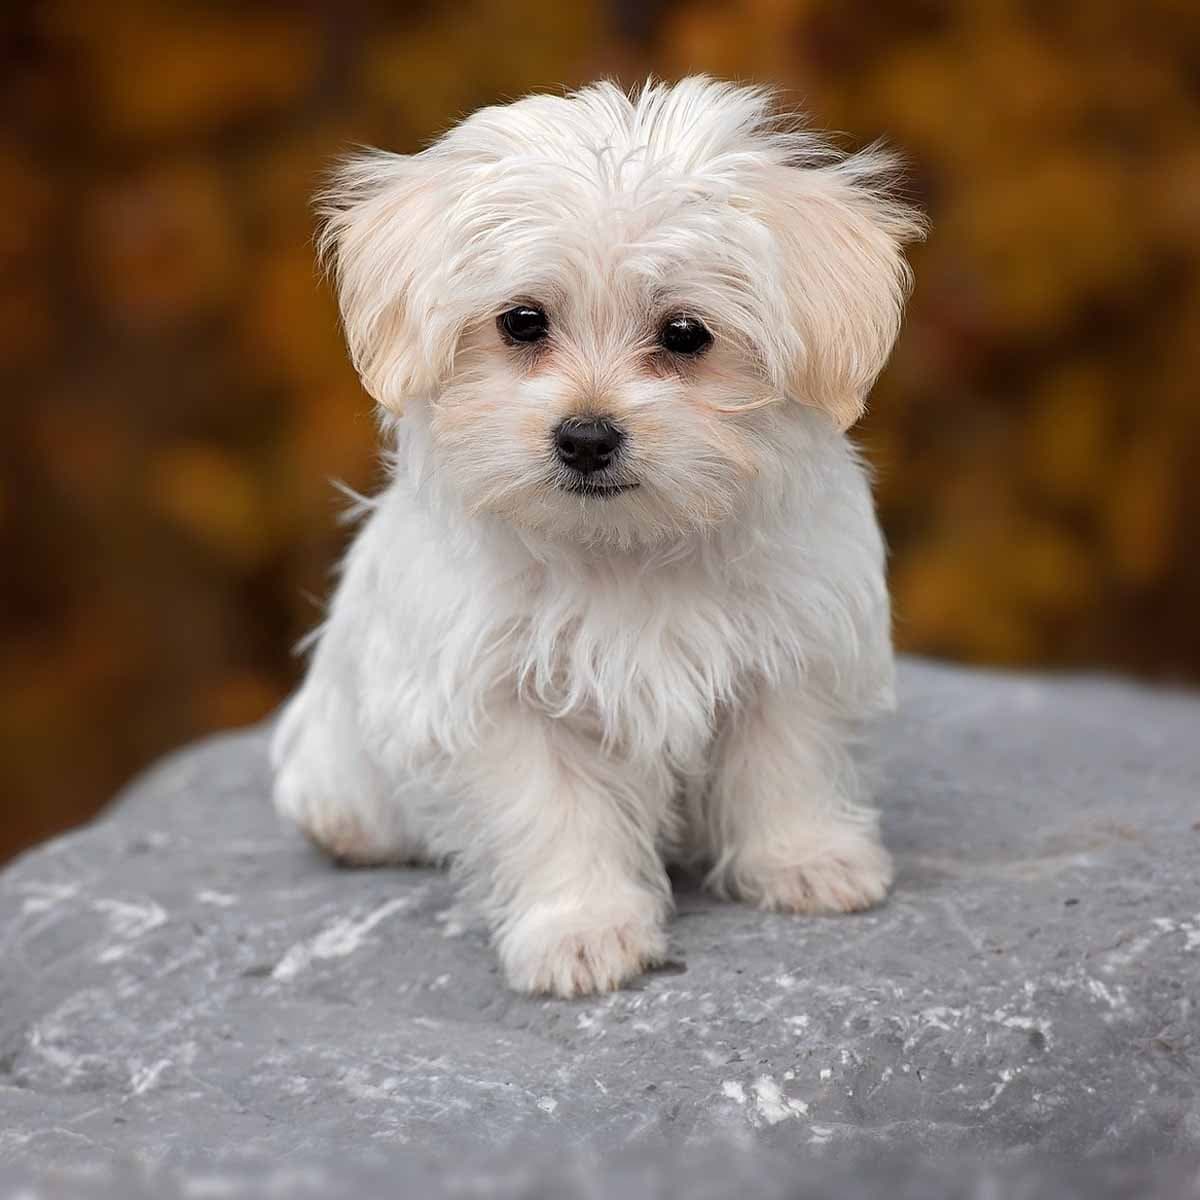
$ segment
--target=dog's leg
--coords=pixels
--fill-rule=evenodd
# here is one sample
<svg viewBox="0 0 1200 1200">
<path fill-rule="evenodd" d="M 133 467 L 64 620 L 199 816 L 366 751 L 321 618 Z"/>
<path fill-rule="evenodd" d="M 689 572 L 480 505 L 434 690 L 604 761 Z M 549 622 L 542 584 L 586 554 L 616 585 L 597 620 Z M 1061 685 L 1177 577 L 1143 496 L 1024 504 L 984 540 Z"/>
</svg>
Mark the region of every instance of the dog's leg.
<svg viewBox="0 0 1200 1200">
<path fill-rule="evenodd" d="M 520 991 L 568 996 L 611 990 L 663 958 L 666 948 L 665 921 L 670 908 L 670 888 L 653 842 L 671 793 L 669 773 L 634 769 L 605 750 L 598 741 L 568 724 L 514 708 L 497 719 L 484 747 L 460 764 L 463 795 L 458 864 L 489 918 L 502 966 L 511 985 Z"/>
<path fill-rule="evenodd" d="M 712 781 L 697 816 L 714 865 L 708 881 L 719 893 L 735 895 L 768 909 L 814 913 L 862 910 L 882 901 L 892 881 L 892 863 L 879 838 L 877 813 L 863 802 L 863 786 L 848 747 L 846 728 L 798 689 L 780 693 L 764 690 L 729 719 L 718 741 Z"/>
<path fill-rule="evenodd" d="M 407 799 L 403 781 L 387 780 L 364 746 L 352 707 L 340 690 L 312 677 L 281 714 L 271 744 L 275 805 L 281 814 L 294 820 L 308 838 L 340 863 L 356 866 L 427 861 L 429 856 L 419 832 L 414 807 Z"/>
</svg>

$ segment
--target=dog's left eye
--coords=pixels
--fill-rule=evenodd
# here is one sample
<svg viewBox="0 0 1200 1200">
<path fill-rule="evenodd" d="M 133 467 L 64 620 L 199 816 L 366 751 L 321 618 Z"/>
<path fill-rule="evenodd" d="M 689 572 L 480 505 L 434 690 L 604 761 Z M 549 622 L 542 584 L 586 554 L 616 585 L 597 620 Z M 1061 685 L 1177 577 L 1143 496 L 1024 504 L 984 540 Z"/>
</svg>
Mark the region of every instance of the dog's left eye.
<svg viewBox="0 0 1200 1200">
<path fill-rule="evenodd" d="M 518 305 L 502 313 L 498 319 L 498 324 L 505 337 L 514 342 L 529 343 L 538 341 L 546 337 L 549 331 L 549 325 L 547 315 L 543 309 L 530 305 Z"/>
<path fill-rule="evenodd" d="M 705 324 L 698 318 L 687 316 L 673 316 L 664 323 L 659 332 L 659 344 L 673 353 L 689 356 L 698 355 L 710 345 L 713 339 L 712 335 Z"/>
</svg>

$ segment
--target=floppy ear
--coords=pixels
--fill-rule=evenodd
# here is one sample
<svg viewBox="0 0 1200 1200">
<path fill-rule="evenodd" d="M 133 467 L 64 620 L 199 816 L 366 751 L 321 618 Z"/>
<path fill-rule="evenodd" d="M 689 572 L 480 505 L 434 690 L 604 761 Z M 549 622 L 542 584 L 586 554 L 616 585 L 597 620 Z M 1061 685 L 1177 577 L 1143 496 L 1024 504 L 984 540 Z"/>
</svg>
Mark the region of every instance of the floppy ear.
<svg viewBox="0 0 1200 1200">
<path fill-rule="evenodd" d="M 785 376 L 789 393 L 802 402 L 823 407 L 843 430 L 862 416 L 868 392 L 886 362 L 899 330 L 904 302 L 911 287 L 911 273 L 902 253 L 903 244 L 923 237 L 925 223 L 921 214 L 889 193 L 897 162 L 885 153 L 874 148 L 829 165 L 773 168 L 767 199 L 767 219 L 780 249 L 785 311 L 796 335 Z"/>
<path fill-rule="evenodd" d="M 315 198 L 320 225 L 317 241 L 319 257 L 335 280 L 342 321 L 351 359 L 367 391 L 384 407 L 399 413 L 408 397 L 436 390 L 452 360 L 457 331 L 433 299 L 438 293 L 442 223 L 440 173 L 427 158 L 370 151 L 344 161 L 336 171 L 329 187 Z"/>
</svg>

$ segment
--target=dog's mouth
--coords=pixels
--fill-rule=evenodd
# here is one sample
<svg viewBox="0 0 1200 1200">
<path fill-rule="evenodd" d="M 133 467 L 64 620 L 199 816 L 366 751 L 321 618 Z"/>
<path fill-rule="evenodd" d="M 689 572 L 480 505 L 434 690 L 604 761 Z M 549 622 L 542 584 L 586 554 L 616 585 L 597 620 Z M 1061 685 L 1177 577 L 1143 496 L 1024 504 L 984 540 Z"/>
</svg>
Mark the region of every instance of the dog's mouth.
<svg viewBox="0 0 1200 1200">
<path fill-rule="evenodd" d="M 595 482 L 585 477 L 561 484 L 563 490 L 571 494 L 586 497 L 609 498 L 636 489 L 641 485 L 636 481 L 616 483 Z"/>
</svg>

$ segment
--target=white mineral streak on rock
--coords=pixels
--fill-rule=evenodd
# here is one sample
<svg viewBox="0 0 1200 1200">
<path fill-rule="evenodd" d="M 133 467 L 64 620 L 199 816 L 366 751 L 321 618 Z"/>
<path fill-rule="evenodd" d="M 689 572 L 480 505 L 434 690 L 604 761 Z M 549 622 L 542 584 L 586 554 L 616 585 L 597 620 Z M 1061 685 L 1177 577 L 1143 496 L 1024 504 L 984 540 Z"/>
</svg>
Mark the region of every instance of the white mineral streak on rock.
<svg viewBox="0 0 1200 1200">
<path fill-rule="evenodd" d="M 1166 918 L 1155 918 L 1152 923 L 1163 933 L 1183 933 L 1185 937 L 1185 943 L 1183 949 L 1188 952 L 1200 949 L 1200 913 L 1196 913 L 1195 918 L 1176 921 Z"/>
<path fill-rule="evenodd" d="M 1100 967 L 1103 972 L 1110 975 L 1126 968 L 1144 954 L 1162 934 L 1161 928 L 1138 936 L 1127 942 L 1123 942 L 1108 952 L 1105 961 Z"/>
<path fill-rule="evenodd" d="M 786 1096 L 778 1084 L 771 1077 L 764 1075 L 754 1081 L 753 1090 L 758 1115 L 770 1125 L 774 1125 L 788 1118 L 798 1118 L 808 1113 L 807 1103 Z"/>
<path fill-rule="evenodd" d="M 131 1071 L 130 1084 L 132 1094 L 136 1096 L 144 1093 L 154 1087 L 164 1070 L 173 1065 L 169 1059 L 164 1058 L 145 1066 L 134 1065 Z"/>
<path fill-rule="evenodd" d="M 38 882 L 27 885 L 26 890 L 30 893 L 23 902 L 21 911 L 23 915 L 34 915 L 49 911 L 78 894 L 79 884 L 62 884 L 46 882 Z"/>
<path fill-rule="evenodd" d="M 922 1010 L 919 1015 L 921 1020 L 926 1024 L 949 1032 L 957 1026 L 963 1015 L 963 1010 L 942 1006 L 934 1006 Z"/>
<path fill-rule="evenodd" d="M 1100 980 L 1091 977 L 1085 979 L 1085 985 L 1090 993 L 1096 998 L 1102 1001 L 1115 1011 L 1127 1008 L 1126 990 L 1123 985 L 1115 985 L 1111 988 L 1107 986 Z"/>
<path fill-rule="evenodd" d="M 1004 1068 L 1000 1070 L 997 1081 L 990 1096 L 983 1102 L 975 1107 L 976 1111 L 983 1112 L 989 1111 L 996 1103 L 1011 1081 L 1022 1072 L 1020 1066 L 1012 1068 Z"/>
<path fill-rule="evenodd" d="M 76 1055 L 56 1044 L 55 1039 L 60 1031 L 55 1026 L 45 1027 L 40 1025 L 34 1027 L 29 1034 L 29 1045 L 31 1050 L 47 1063 L 58 1071 L 66 1082 L 71 1082 L 87 1068 L 90 1059 L 85 1055 Z"/>
<path fill-rule="evenodd" d="M 1010 1013 L 1006 1007 L 1000 1006 L 988 1014 L 982 1014 L 982 1019 L 1005 1028 L 1028 1033 L 1038 1033 L 1042 1035 L 1047 1049 L 1051 1047 L 1051 1037 L 1052 1021 L 1027 1013 Z M 1032 999 L 1033 993 L 1032 989 L 1026 988 L 1026 999 Z"/>
<path fill-rule="evenodd" d="M 407 909 L 414 901 L 415 895 L 408 895 L 391 900 L 381 905 L 364 917 L 356 919 L 347 917 L 338 919 L 313 937 L 297 943 L 290 948 L 272 971 L 272 978 L 278 981 L 289 981 L 311 965 L 312 961 L 344 957 L 354 953 L 374 929 L 389 916 Z"/>
<path fill-rule="evenodd" d="M 400 1086 L 402 1081 L 396 1076 L 387 1076 L 378 1082 L 374 1082 L 369 1071 L 360 1065 L 347 1069 L 338 1079 L 338 1084 L 351 1096 L 356 1099 L 371 1102 L 390 1103 L 394 1101 L 396 1089 Z"/>
<path fill-rule="evenodd" d="M 117 944 L 111 945 L 101 950 L 97 960 L 102 963 L 111 963 L 126 957 L 132 949 L 131 943 L 165 924 L 168 918 L 166 911 L 156 902 L 149 900 L 135 902 L 106 898 L 92 901 L 93 908 L 107 915 L 110 933 L 122 941 Z"/>
<path fill-rule="evenodd" d="M 210 889 L 201 889 L 196 894 L 196 900 L 201 903 L 225 908 L 233 906 L 239 898 L 234 894 Z"/>
<path fill-rule="evenodd" d="M 442 925 L 442 936 L 446 938 L 454 938 L 461 937 L 467 930 L 470 924 L 471 916 L 469 910 L 462 906 L 455 904 L 435 915 L 435 920 Z"/>
</svg>

